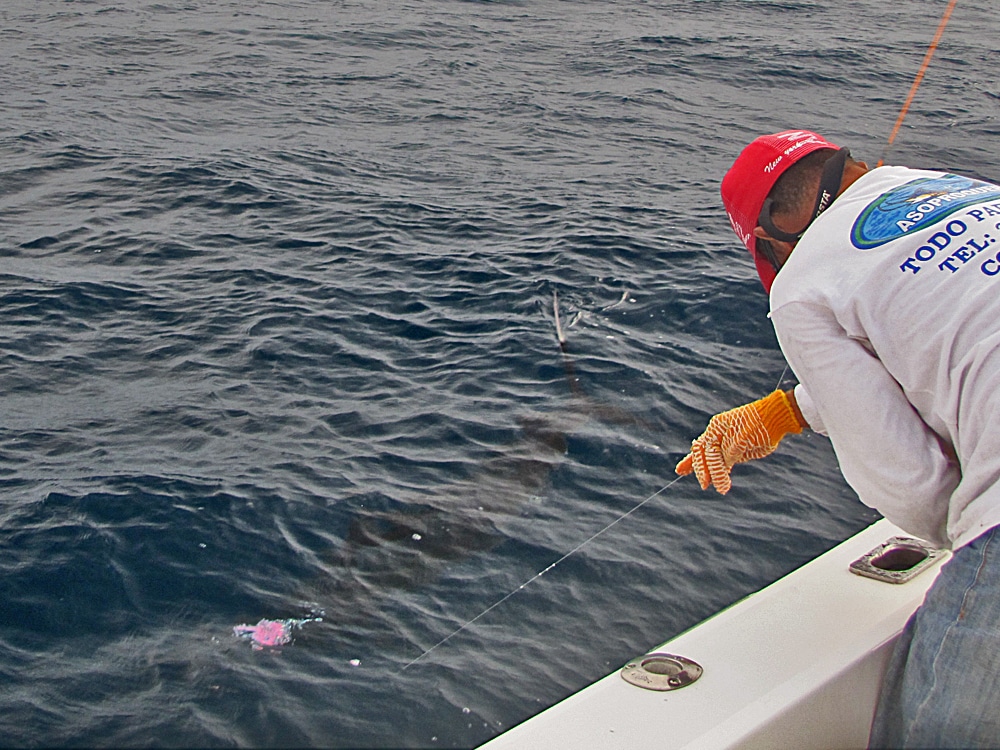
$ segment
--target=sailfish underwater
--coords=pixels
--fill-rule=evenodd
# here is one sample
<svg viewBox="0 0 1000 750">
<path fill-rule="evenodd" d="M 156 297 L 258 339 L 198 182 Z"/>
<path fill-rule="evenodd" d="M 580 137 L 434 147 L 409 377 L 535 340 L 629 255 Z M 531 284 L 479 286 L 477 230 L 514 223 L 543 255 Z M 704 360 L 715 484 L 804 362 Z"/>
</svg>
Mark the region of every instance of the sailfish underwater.
<svg viewBox="0 0 1000 750">
<path fill-rule="evenodd" d="M 583 392 L 570 359 L 557 296 L 553 295 L 553 316 L 562 359 L 571 392 L 573 409 L 557 415 L 531 414 L 517 419 L 521 438 L 507 446 L 499 456 L 483 463 L 475 474 L 421 496 L 359 510 L 349 524 L 343 543 L 333 550 L 323 567 L 336 574 L 311 584 L 300 600 L 323 603 L 312 607 L 313 614 L 302 619 L 262 620 L 255 625 L 237 625 L 233 634 L 250 640 L 255 649 L 283 646 L 292 641 L 294 633 L 308 623 L 324 621 L 341 629 L 355 623 L 371 629 L 395 591 L 410 591 L 437 580 L 448 566 L 493 549 L 511 537 L 503 531 L 504 524 L 523 515 L 546 491 L 554 471 L 567 460 L 568 434 L 588 420 L 596 419 L 610 424 L 648 426 L 640 417 L 621 409 L 594 401 Z M 627 298 L 627 291 L 618 302 L 603 309 L 617 306 Z M 573 324 L 584 315 L 578 312 Z"/>
</svg>

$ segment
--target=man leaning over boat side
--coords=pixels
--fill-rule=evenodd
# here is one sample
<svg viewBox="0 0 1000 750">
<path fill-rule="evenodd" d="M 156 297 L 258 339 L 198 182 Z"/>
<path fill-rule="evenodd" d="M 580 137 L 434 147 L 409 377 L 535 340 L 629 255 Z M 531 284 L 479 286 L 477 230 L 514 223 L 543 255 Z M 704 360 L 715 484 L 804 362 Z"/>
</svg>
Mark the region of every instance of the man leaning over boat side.
<svg viewBox="0 0 1000 750">
<path fill-rule="evenodd" d="M 870 739 L 870 747 L 1000 747 L 1000 427 L 1000 186 L 952 174 L 890 166 L 872 169 L 814 132 L 795 130 L 758 137 L 743 150 L 721 182 L 722 199 L 734 230 L 749 250 L 770 300 L 770 314 L 780 346 L 800 384 L 715 416 L 676 469 L 679 474 L 695 473 L 703 489 L 729 490 L 733 465 L 770 454 L 785 435 L 809 428 L 830 437 L 843 474 L 862 500 L 907 532 L 955 551 L 897 642 L 882 689 Z"/>
</svg>

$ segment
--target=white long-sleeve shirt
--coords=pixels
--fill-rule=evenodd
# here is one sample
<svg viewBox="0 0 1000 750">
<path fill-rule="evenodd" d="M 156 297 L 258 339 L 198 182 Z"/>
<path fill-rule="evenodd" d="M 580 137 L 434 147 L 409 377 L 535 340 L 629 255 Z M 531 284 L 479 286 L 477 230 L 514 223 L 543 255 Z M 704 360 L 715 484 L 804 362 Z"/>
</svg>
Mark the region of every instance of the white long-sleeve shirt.
<svg viewBox="0 0 1000 750">
<path fill-rule="evenodd" d="M 1000 521 L 1000 186 L 947 174 L 885 166 L 863 175 L 810 226 L 777 276 L 770 293 L 770 314 L 782 349 L 800 383 L 796 394 L 804 416 L 813 428 L 830 436 L 844 476 L 862 500 L 906 531 L 943 546 L 961 547 Z"/>
</svg>

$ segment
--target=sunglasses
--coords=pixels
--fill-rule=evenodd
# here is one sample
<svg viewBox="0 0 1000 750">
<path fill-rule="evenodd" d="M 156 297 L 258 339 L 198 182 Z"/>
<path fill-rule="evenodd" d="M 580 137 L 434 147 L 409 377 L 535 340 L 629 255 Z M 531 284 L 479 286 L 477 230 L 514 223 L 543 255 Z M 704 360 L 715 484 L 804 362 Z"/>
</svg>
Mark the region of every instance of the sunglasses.
<svg viewBox="0 0 1000 750">
<path fill-rule="evenodd" d="M 767 232 L 769 236 L 777 240 L 792 243 L 797 242 L 816 218 L 826 210 L 836 196 L 842 181 L 847 159 L 850 155 L 849 149 L 841 148 L 825 163 L 821 177 L 819 189 L 813 213 L 808 223 L 797 233 L 790 233 L 779 229 L 774 225 L 771 215 L 773 204 L 773 199 L 769 197 L 765 199 L 757 223 Z M 765 251 L 765 257 L 772 260 Z"/>
</svg>

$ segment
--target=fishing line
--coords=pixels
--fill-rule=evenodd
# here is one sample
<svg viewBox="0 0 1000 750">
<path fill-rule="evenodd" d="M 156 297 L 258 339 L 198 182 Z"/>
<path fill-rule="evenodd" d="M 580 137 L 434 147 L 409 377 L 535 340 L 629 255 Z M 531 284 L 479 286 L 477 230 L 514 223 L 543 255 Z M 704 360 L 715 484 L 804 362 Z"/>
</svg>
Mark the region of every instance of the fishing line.
<svg viewBox="0 0 1000 750">
<path fill-rule="evenodd" d="M 957 0 L 950 0 L 943 14 L 936 31 L 913 82 L 895 123 L 882 154 L 876 166 L 880 167 L 884 165 L 885 161 L 904 120 L 911 104 L 927 70 L 942 37 L 951 15 L 957 3 Z M 787 363 L 776 387 L 779 387 L 789 369 Z"/>
<path fill-rule="evenodd" d="M 677 476 L 667 484 L 618 517 L 545 568 L 537 573 L 513 590 L 439 641 L 404 666 L 401 670 L 406 670 L 451 639 L 471 626 L 480 619 L 551 570 L 640 509 L 652 500 L 670 488 L 683 477 Z M 579 395 L 575 374 L 568 356 L 567 342 L 562 328 L 557 293 L 553 292 L 553 311 L 557 337 L 567 371 L 567 376 L 575 395 Z"/>
<path fill-rule="evenodd" d="M 782 373 L 778 380 L 776 385 L 773 390 L 780 388 L 781 384 L 785 378 L 789 371 L 789 365 L 786 363 Z"/>
<path fill-rule="evenodd" d="M 557 560 L 539 572 L 484 610 L 475 617 L 465 623 L 422 653 L 403 667 L 401 670 L 405 670 L 422 659 L 452 638 L 465 630 L 494 609 L 502 604 L 536 580 L 563 562 L 591 542 L 624 520 L 671 487 L 683 477 L 678 476 L 666 485 L 652 494 L 628 511 L 576 546 Z"/>
<path fill-rule="evenodd" d="M 599 537 L 629 517 L 648 503 L 671 487 L 683 477 L 678 476 L 629 510 L 583 541 L 561 557 L 514 589 L 416 657 L 402 668 L 404 671 L 421 660 L 457 635 L 470 627 L 479 620 Z M 941 38 L 957 0 L 950 0 L 897 119 L 882 156 L 877 165 L 882 166 L 899 130 Z M 559 313 L 558 296 L 554 292 L 553 299 L 553 308 L 557 338 L 564 357 L 567 353 L 566 340 Z M 784 378 L 788 368 L 787 364 L 779 380 L 778 387 Z"/>
<path fill-rule="evenodd" d="M 905 101 L 880 159 L 876 166 L 882 167 L 896 136 L 906 115 L 918 88 L 929 65 L 954 8 L 958 0 L 950 0 L 942 17 L 934 37 L 926 53 Z"/>
</svg>

